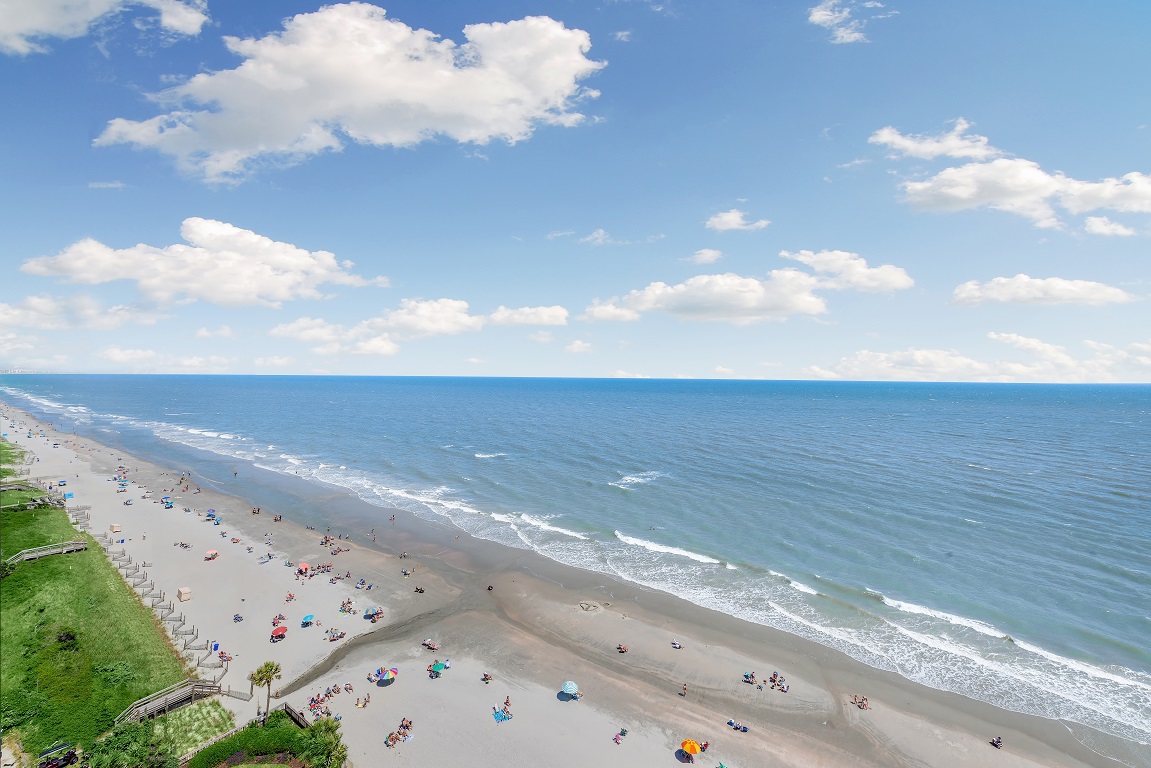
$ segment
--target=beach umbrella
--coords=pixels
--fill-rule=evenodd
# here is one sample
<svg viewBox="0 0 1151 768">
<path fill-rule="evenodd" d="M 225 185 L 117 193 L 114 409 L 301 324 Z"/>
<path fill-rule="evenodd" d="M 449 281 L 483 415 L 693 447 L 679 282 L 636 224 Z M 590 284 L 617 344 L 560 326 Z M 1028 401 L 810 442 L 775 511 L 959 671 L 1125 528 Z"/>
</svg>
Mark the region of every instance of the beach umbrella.
<svg viewBox="0 0 1151 768">
<path fill-rule="evenodd" d="M 214 508 L 212 509 L 208 509 L 207 512 L 210 513 L 215 513 L 216 511 Z"/>
<path fill-rule="evenodd" d="M 442 663 L 437 663 L 432 666 L 432 672 L 441 672 L 446 669 L 446 665 Z"/>
<path fill-rule="evenodd" d="M 305 571 L 309 570 L 309 564 L 303 562 L 298 565 L 299 570 Z"/>
<path fill-rule="evenodd" d="M 563 683 L 561 690 L 564 694 L 573 695 L 578 692 L 578 688 L 577 684 L 573 681 L 567 681 Z"/>
<path fill-rule="evenodd" d="M 209 557 L 217 556 L 218 555 L 218 551 L 213 549 L 214 550 L 210 550 L 205 554 Z"/>
<path fill-rule="evenodd" d="M 685 753 L 692 755 L 701 753 L 701 746 L 695 739 L 689 739 L 682 742 L 681 747 Z"/>
<path fill-rule="evenodd" d="M 271 633 L 272 637 L 284 637 L 287 633 L 287 627 L 281 626 L 274 629 Z"/>
<path fill-rule="evenodd" d="M 390 680 L 395 678 L 398 674 L 399 669 L 395 668 L 390 668 L 386 669 L 382 669 L 378 673 L 381 679 L 386 680 Z"/>
<path fill-rule="evenodd" d="M 314 621 L 314 615 L 310 614 L 304 616 L 302 620 L 302 624 L 307 624 Z"/>
</svg>

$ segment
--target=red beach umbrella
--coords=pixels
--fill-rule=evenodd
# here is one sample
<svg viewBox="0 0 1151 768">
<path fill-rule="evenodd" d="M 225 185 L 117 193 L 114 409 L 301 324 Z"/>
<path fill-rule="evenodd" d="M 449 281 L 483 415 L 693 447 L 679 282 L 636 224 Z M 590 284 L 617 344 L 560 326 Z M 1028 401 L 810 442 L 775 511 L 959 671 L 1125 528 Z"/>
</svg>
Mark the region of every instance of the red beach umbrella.
<svg viewBox="0 0 1151 768">
<path fill-rule="evenodd" d="M 272 637 L 282 637 L 286 636 L 287 632 L 287 627 L 281 626 L 274 629 L 271 633 Z"/>
</svg>

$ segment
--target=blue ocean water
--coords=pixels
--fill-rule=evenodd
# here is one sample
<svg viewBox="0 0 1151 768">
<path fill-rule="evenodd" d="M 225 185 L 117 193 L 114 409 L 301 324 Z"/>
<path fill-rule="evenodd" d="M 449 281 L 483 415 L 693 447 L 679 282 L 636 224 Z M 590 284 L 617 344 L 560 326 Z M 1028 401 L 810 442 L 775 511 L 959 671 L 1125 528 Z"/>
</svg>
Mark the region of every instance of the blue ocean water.
<svg viewBox="0 0 1151 768">
<path fill-rule="evenodd" d="M 494 541 L 682 596 L 692 602 L 806 637 L 913 680 L 1012 709 L 1085 725 L 1140 743 L 1151 740 L 1151 386 L 1098 386 L 604 380 L 175 376 L 9 376 L 0 376 L 0 397 L 62 427 L 197 473 L 220 472 L 220 456 L 349 491 L 380 508 L 400 507 Z M 299 510 L 322 522 L 323 510 Z"/>
</svg>

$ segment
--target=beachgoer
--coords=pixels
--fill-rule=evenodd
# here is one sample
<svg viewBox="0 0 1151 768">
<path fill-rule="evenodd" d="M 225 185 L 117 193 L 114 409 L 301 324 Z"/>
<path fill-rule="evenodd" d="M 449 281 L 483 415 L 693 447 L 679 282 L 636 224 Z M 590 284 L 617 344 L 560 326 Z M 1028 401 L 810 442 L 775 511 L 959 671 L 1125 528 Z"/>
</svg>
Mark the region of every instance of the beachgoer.
<svg viewBox="0 0 1151 768">
<path fill-rule="evenodd" d="M 682 689 L 682 695 L 685 699 L 686 698 L 688 694 L 688 685 L 684 682 Z"/>
<path fill-rule="evenodd" d="M 510 708 L 510 695 L 506 697 L 504 704 L 505 709 Z"/>
</svg>

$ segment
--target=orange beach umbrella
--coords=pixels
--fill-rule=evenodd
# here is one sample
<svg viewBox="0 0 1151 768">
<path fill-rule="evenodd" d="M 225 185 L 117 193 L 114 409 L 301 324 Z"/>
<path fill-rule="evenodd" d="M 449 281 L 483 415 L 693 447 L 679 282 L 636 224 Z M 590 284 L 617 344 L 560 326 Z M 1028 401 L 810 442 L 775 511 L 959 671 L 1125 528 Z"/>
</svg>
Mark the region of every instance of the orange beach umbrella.
<svg viewBox="0 0 1151 768">
<path fill-rule="evenodd" d="M 682 742 L 681 747 L 685 753 L 693 755 L 701 753 L 701 746 L 695 739 L 689 739 Z"/>
<path fill-rule="evenodd" d="M 305 563 L 299 563 L 298 568 L 300 570 L 304 571 L 308 571 L 309 569 L 309 564 Z"/>
</svg>

